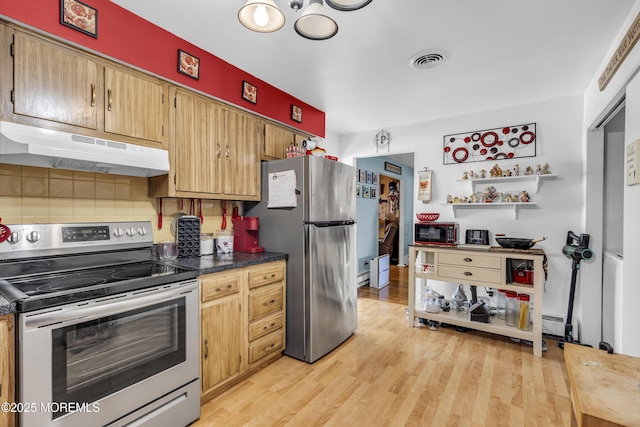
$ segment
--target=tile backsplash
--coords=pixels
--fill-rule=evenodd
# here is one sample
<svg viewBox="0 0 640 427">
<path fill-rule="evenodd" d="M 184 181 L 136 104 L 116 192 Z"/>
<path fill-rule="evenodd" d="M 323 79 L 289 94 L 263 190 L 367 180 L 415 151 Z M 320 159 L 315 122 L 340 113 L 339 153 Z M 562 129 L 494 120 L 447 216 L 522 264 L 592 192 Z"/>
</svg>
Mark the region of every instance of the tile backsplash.
<svg viewBox="0 0 640 427">
<path fill-rule="evenodd" d="M 173 238 L 170 229 L 174 214 L 181 212 L 189 214 L 190 198 L 182 201 L 183 209 L 179 211 L 180 199 L 164 199 L 162 204 L 163 224 L 162 230 L 158 228 L 159 199 L 148 197 L 148 179 L 144 178 L 33 167 L 4 164 L 0 164 L 0 217 L 5 224 L 37 223 L 68 223 L 114 221 L 152 221 L 154 241 Z M 201 228 L 203 232 L 215 232 L 219 230 L 223 214 L 218 200 L 202 200 L 202 212 L 204 220 Z M 233 203 L 229 203 L 227 227 L 232 228 L 230 219 Z M 197 215 L 199 211 L 199 201 L 195 199 L 193 213 Z"/>
</svg>

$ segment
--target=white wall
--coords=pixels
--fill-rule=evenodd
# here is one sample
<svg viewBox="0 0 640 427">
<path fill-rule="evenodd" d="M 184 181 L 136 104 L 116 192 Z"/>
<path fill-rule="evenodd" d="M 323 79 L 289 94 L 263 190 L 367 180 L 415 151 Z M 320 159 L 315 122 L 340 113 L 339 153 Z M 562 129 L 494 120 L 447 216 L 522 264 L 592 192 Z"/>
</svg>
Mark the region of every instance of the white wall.
<svg viewBox="0 0 640 427">
<path fill-rule="evenodd" d="M 560 253 L 569 230 L 578 232 L 581 224 L 582 200 L 581 190 L 582 168 L 583 100 L 580 95 L 541 103 L 520 106 L 392 128 L 387 128 L 392 137 L 390 154 L 415 152 L 414 170 L 418 171 L 426 167 L 433 170 L 433 200 L 428 206 L 417 201 L 417 182 L 414 176 L 414 212 L 439 212 L 441 221 L 454 220 L 451 207 L 444 205 L 447 194 L 458 195 L 467 195 L 471 192 L 469 188 L 456 182 L 464 171 L 484 169 L 488 170 L 497 162 L 481 162 L 465 164 L 443 165 L 443 135 L 535 122 L 537 126 L 537 156 L 515 160 L 502 160 L 498 162 L 502 168 L 509 168 L 518 163 L 521 167 L 549 163 L 552 172 L 560 175 L 558 179 L 543 182 L 538 195 L 524 184 L 537 204 L 535 208 L 522 210 L 515 221 L 509 209 L 466 209 L 460 212 L 455 221 L 459 222 L 463 231 L 468 228 L 485 228 L 494 233 L 504 233 L 509 236 L 531 238 L 546 236 L 547 240 L 536 245 L 547 253 L 549 260 L 549 278 L 544 296 L 543 313 L 564 318 L 568 300 L 571 262 Z M 352 163 L 354 158 L 375 155 L 375 148 L 371 141 L 378 129 L 368 132 L 341 136 L 339 144 L 341 162 Z"/>
<path fill-rule="evenodd" d="M 628 55 L 605 90 L 599 91 L 597 80 L 631 24 L 640 11 L 640 1 L 636 1 L 618 35 L 601 64 L 584 96 L 585 127 L 591 129 L 611 110 L 614 104 L 626 94 L 625 142 L 628 143 L 640 137 L 640 124 L 637 119 L 640 115 L 640 83 L 634 77 L 640 68 L 640 45 L 636 45 Z M 637 238 L 640 234 L 640 225 L 637 220 L 637 213 L 640 208 L 640 186 L 624 187 L 623 251 L 627 261 L 624 265 L 622 285 L 622 308 L 618 324 L 622 325 L 620 348 L 615 348 L 616 352 L 640 356 L 640 336 L 636 329 L 640 322 L 640 311 L 636 307 L 640 292 L 637 282 L 640 274 L 640 264 L 634 261 L 640 259 L 640 246 L 637 242 Z M 602 224 L 602 210 L 592 209 L 588 201 L 585 204 L 585 227 L 594 229 Z M 584 141 L 586 152 L 596 151 L 588 157 L 596 157 L 600 149 L 599 144 L 601 139 L 597 137 L 597 132 L 588 132 Z M 601 280 L 601 276 L 590 275 L 585 278 L 587 287 L 593 289 Z M 585 188 L 585 199 L 593 189 L 590 185 L 598 176 L 586 176 L 587 184 Z M 579 302 L 582 307 L 593 304 L 588 300 Z"/>
</svg>

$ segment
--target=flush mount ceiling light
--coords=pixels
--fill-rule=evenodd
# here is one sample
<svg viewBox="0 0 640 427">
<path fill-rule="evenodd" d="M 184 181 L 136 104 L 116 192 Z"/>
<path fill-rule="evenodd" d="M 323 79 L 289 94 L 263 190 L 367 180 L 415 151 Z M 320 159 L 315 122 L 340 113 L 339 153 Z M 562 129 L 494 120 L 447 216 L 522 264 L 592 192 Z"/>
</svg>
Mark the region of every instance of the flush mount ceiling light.
<svg viewBox="0 0 640 427">
<path fill-rule="evenodd" d="M 273 0 L 248 0 L 238 13 L 238 18 L 242 25 L 253 31 L 266 33 L 278 31 L 284 25 L 285 19 L 284 15 L 278 8 Z M 338 31 L 338 25 L 328 14 L 322 0 L 310 0 L 309 5 L 303 12 L 301 17 L 294 24 L 295 31 L 304 38 L 315 40 L 325 40 L 334 36 Z M 350 11 L 359 9 L 369 4 L 373 0 L 326 0 L 330 7 L 342 11 Z M 290 6 L 296 12 L 304 6 L 304 0 L 289 0 Z"/>
<path fill-rule="evenodd" d="M 246 4 L 238 11 L 238 18 L 242 25 L 253 31 L 266 33 L 269 32 L 274 32 L 282 28 L 285 22 L 284 14 L 280 11 L 273 0 L 247 0 Z"/>
</svg>

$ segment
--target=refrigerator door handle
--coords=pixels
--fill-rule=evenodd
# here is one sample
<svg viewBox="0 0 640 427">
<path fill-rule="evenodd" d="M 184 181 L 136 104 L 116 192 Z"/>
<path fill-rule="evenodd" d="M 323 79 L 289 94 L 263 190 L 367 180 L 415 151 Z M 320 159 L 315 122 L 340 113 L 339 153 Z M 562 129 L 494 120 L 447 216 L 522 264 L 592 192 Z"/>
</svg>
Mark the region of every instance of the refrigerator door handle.
<svg viewBox="0 0 640 427">
<path fill-rule="evenodd" d="M 317 227 L 328 227 L 339 226 L 352 225 L 356 224 L 356 220 L 346 220 L 344 221 L 304 221 L 303 223 L 306 225 L 313 225 Z"/>
</svg>

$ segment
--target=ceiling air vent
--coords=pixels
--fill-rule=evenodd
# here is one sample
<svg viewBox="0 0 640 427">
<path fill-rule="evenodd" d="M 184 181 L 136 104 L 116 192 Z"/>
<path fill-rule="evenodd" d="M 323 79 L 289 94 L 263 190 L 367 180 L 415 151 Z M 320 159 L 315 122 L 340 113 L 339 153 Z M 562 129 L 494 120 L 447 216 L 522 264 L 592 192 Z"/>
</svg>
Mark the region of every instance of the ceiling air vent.
<svg viewBox="0 0 640 427">
<path fill-rule="evenodd" d="M 410 62 L 410 67 L 417 69 L 427 69 L 432 68 L 442 63 L 446 59 L 447 55 L 446 51 L 441 50 L 437 49 L 429 49 L 417 53 L 411 57 Z"/>
</svg>

